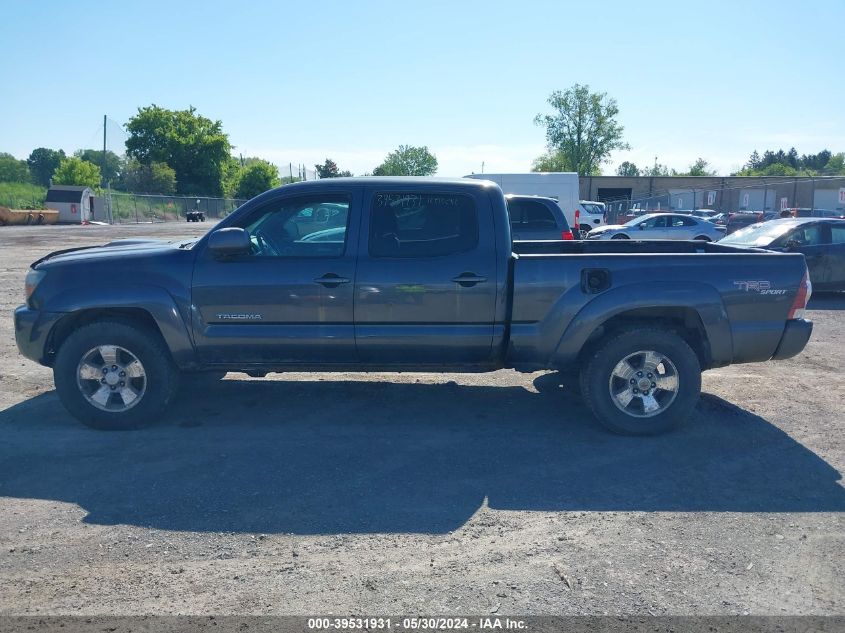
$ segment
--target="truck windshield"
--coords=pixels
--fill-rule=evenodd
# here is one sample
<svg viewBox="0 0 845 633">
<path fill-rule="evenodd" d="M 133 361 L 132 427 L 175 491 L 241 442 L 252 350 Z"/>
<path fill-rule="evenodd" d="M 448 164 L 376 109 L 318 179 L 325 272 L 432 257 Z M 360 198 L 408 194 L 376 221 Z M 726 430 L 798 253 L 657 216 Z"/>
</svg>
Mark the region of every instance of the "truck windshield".
<svg viewBox="0 0 845 633">
<path fill-rule="evenodd" d="M 762 223 L 754 224 L 739 230 L 721 240 L 721 244 L 748 246 L 766 246 L 790 230 L 795 228 L 795 224 L 789 222 L 779 223 L 768 222 Z"/>
</svg>

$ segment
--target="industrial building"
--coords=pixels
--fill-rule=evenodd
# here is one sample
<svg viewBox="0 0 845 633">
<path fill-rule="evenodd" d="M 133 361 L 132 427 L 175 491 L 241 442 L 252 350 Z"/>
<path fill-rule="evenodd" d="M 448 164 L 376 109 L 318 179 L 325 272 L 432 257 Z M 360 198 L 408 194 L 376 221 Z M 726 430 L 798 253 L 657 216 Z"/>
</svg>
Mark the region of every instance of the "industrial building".
<svg viewBox="0 0 845 633">
<path fill-rule="evenodd" d="M 723 211 L 754 210 L 759 211 L 803 207 L 837 210 L 845 210 L 845 177 L 812 177 L 808 176 L 788 177 L 705 177 L 671 176 L 660 177 L 584 176 L 579 179 L 581 199 L 606 202 L 611 214 L 615 215 L 631 208 L 639 208 L 653 211 L 707 208 Z"/>
</svg>

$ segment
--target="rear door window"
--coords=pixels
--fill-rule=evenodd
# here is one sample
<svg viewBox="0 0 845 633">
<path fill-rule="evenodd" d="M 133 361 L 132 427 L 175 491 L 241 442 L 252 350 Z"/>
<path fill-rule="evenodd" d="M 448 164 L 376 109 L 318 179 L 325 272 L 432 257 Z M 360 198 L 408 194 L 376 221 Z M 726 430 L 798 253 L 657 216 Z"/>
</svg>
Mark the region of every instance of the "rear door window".
<svg viewBox="0 0 845 633">
<path fill-rule="evenodd" d="M 374 193 L 370 216 L 369 239 L 369 252 L 372 257 L 438 257 L 472 250 L 478 243 L 479 228 L 477 211 L 472 198 L 463 194 L 409 192 Z"/>
</svg>

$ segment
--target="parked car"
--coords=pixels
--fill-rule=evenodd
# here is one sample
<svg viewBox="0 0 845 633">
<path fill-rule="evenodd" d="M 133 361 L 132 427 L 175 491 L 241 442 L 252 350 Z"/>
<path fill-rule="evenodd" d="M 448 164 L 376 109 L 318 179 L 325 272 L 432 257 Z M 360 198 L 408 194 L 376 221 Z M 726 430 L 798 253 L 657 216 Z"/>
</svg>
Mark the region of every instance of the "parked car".
<svg viewBox="0 0 845 633">
<path fill-rule="evenodd" d="M 510 220 L 512 240 L 573 240 L 574 236 L 562 210 L 554 199 L 546 197 L 522 195 L 505 195 Z"/>
<path fill-rule="evenodd" d="M 764 221 L 764 212 L 744 212 L 734 212 L 729 215 L 726 224 L 726 234 L 730 234 L 749 225 Z"/>
<path fill-rule="evenodd" d="M 650 239 L 689 240 L 717 241 L 725 235 L 724 229 L 704 219 L 692 216 L 672 213 L 645 214 L 622 225 L 600 227 L 590 232 L 585 238 L 602 240 L 615 239 Z"/>
<path fill-rule="evenodd" d="M 723 240 L 722 244 L 761 248 L 785 252 L 799 252 L 804 254 L 812 284 L 816 290 L 845 290 L 845 219 L 821 219 L 811 218 L 780 219 L 760 224 L 755 224 L 734 233 Z"/>
<path fill-rule="evenodd" d="M 803 350 L 813 326 L 803 316 L 809 294 L 804 256 L 693 242 L 512 241 L 504 194 L 494 182 L 468 179 L 368 178 L 327 178 L 286 185 L 249 200 L 199 239 L 172 242 L 134 240 L 54 252 L 34 262 L 25 279 L 26 303 L 14 312 L 15 339 L 22 355 L 52 368 L 58 397 L 72 415 L 95 428 L 127 429 L 158 421 L 175 395 L 182 373 L 241 371 L 257 377 L 272 371 L 491 371 L 507 367 L 523 371 L 578 368 L 585 403 L 608 428 L 623 433 L 647 434 L 665 431 L 690 416 L 700 393 L 701 371 L 730 364 L 789 358 Z M 330 204 L 347 220 L 339 227 L 316 222 L 302 234 L 294 221 Z M 90 279 L 106 267 L 110 275 Z"/>
</svg>

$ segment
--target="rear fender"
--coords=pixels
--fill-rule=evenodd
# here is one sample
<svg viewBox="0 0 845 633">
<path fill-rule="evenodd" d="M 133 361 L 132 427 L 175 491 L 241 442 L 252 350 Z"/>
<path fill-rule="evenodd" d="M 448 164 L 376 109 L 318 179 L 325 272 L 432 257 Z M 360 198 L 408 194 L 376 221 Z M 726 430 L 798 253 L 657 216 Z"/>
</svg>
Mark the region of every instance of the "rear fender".
<svg viewBox="0 0 845 633">
<path fill-rule="evenodd" d="M 583 307 L 573 318 L 564 332 L 551 359 L 551 366 L 566 366 L 574 363 L 590 337 L 598 328 L 612 318 L 630 311 L 641 309 L 680 308 L 693 310 L 699 316 L 709 347 L 710 362 L 712 366 L 722 366 L 730 363 L 733 355 L 732 337 L 729 319 L 720 294 L 713 286 L 695 282 L 660 282 L 656 283 L 636 283 L 613 288 L 597 296 Z"/>
</svg>

